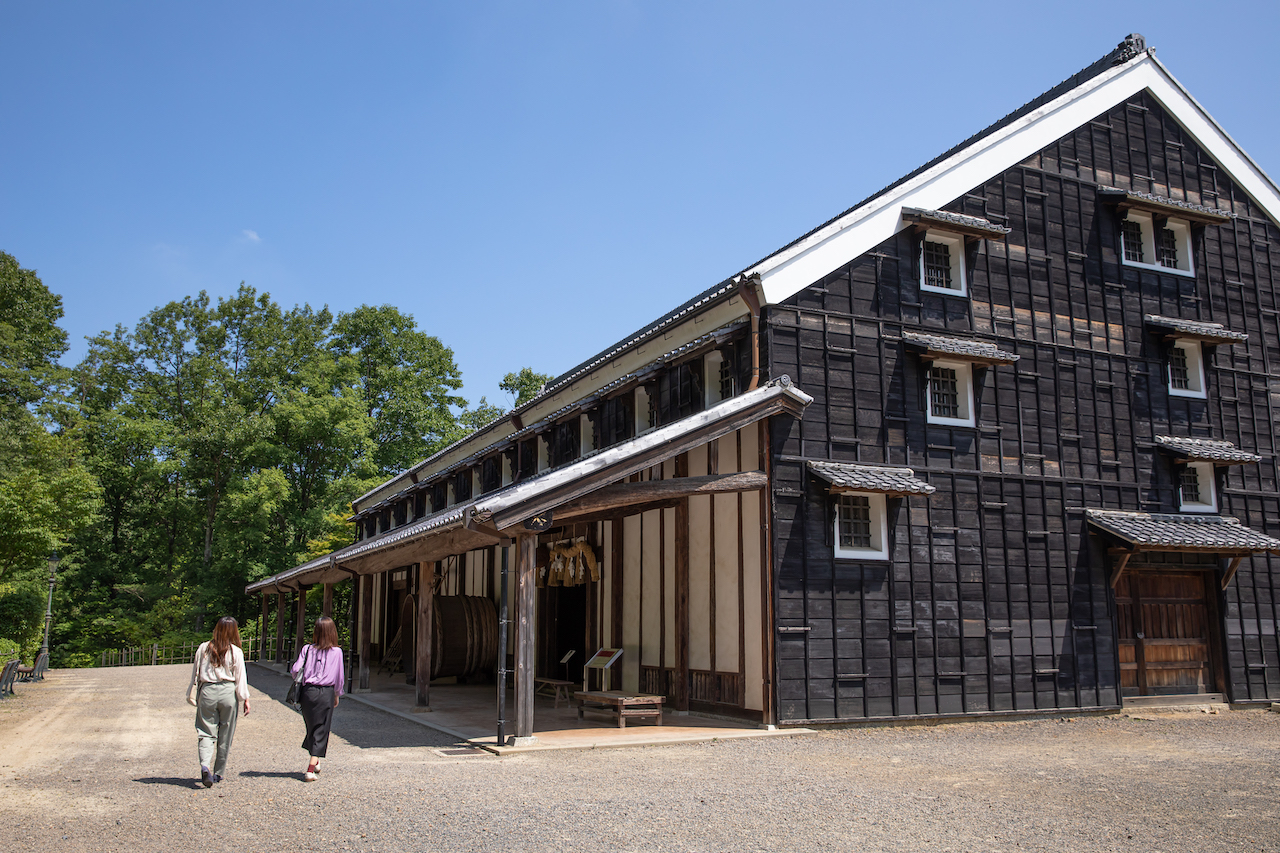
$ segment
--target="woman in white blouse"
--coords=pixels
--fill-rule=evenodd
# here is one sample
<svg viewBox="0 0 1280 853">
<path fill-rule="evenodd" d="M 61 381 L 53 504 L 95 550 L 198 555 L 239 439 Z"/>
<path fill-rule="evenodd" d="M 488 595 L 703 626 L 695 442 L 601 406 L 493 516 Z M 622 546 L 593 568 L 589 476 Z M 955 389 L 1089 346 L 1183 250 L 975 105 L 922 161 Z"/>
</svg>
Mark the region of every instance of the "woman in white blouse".
<svg viewBox="0 0 1280 853">
<path fill-rule="evenodd" d="M 187 698 L 189 703 L 197 707 L 196 723 L 198 752 L 200 767 L 200 780 L 206 788 L 222 780 L 228 755 L 234 736 L 240 702 L 246 715 L 251 711 L 238 623 L 232 616 L 220 618 L 214 629 L 212 639 L 200 645 L 196 653 Z"/>
</svg>

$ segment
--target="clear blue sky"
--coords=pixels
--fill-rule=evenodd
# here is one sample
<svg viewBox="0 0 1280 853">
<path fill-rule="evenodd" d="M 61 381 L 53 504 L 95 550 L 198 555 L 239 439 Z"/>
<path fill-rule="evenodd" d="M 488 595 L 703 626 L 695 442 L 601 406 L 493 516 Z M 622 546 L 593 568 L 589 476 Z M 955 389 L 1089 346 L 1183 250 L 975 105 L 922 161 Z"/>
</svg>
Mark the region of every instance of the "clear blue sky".
<svg viewBox="0 0 1280 853">
<path fill-rule="evenodd" d="M 458 3 L 31 3 L 0 0 L 0 245 L 63 297 L 73 365 L 85 352 L 84 336 L 136 321 L 154 306 L 200 291 L 227 296 L 243 281 L 289 307 L 302 301 L 342 311 L 363 303 L 397 305 L 454 350 L 470 398 L 510 404 L 496 386 L 504 373 L 526 366 L 556 375 L 918 166 L 1102 56 L 1129 32 L 1142 32 L 1170 70 L 1268 173 L 1279 178 L 1280 4 L 1179 2 L 971 3 L 530 2 Z"/>
</svg>

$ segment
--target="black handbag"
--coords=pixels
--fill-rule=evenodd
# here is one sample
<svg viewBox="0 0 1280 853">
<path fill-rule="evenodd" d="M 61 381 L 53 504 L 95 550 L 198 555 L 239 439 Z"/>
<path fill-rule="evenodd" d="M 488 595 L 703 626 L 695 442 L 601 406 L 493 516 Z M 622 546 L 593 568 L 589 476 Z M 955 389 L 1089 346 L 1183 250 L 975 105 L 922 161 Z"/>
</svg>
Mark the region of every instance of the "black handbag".
<svg viewBox="0 0 1280 853">
<path fill-rule="evenodd" d="M 286 703 L 290 705 L 296 710 L 300 710 L 300 703 L 301 691 L 303 684 L 303 678 L 306 668 L 306 657 L 308 649 L 304 647 L 303 658 L 303 664 L 295 674 L 294 672 L 292 681 L 285 698 Z"/>
</svg>

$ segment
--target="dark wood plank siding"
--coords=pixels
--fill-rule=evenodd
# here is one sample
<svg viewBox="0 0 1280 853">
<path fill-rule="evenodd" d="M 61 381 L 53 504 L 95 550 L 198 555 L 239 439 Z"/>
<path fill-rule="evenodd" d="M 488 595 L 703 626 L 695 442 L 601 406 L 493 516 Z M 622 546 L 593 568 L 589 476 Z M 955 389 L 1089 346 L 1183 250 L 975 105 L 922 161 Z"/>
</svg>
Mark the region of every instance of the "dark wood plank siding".
<svg viewBox="0 0 1280 853">
<path fill-rule="evenodd" d="M 1012 228 L 1007 240 L 983 240 L 969 255 L 969 298 L 920 291 L 914 237 L 905 231 L 766 312 L 765 345 L 769 375 L 787 374 L 815 399 L 801 421 L 778 417 L 771 422 L 779 720 L 836 719 L 1112 706 L 1120 702 L 1115 616 L 1104 548 L 1086 529 L 1083 507 L 1177 512 L 1175 467 L 1154 447 L 1153 436 L 1168 433 L 1226 439 L 1264 457 L 1262 463 L 1219 469 L 1219 512 L 1280 537 L 1276 441 L 1280 385 L 1280 231 L 1148 96 L 1140 94 L 946 206 Z M 910 466 L 939 489 L 933 496 L 889 500 L 890 562 L 834 560 L 828 494 L 804 469 L 807 458 Z M 1279 558 L 1247 558 L 1220 604 L 1228 691 L 1234 700 L 1280 699 Z M 1239 217 L 1227 225 L 1194 229 L 1195 278 L 1121 265 L 1117 213 L 1098 201 L 1097 186 L 1121 186 L 1230 210 Z M 1019 363 L 974 371 L 977 427 L 942 427 L 926 423 L 924 367 L 900 342 L 903 330 L 982 336 L 1021 356 Z M 1248 343 L 1205 349 L 1208 399 L 1172 398 L 1166 390 L 1164 345 L 1143 326 L 1147 313 L 1219 322 L 1250 335 Z"/>
</svg>

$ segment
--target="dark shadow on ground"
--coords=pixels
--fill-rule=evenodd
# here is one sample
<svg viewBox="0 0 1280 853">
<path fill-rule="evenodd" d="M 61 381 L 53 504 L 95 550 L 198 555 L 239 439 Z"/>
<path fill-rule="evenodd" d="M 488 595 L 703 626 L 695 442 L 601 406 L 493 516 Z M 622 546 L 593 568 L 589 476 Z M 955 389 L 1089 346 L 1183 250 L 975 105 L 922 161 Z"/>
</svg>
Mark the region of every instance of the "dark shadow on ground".
<svg viewBox="0 0 1280 853">
<path fill-rule="evenodd" d="M 278 778 L 302 780 L 302 772 L 286 772 L 278 771 L 274 772 L 262 771 L 241 771 L 238 775 L 242 777 L 254 777 Z"/>
<path fill-rule="evenodd" d="M 355 701 L 342 701 L 334 713 L 332 734 L 359 748 L 448 747 L 467 746 L 455 737 L 402 719 L 394 715 Z M 248 668 L 248 680 L 251 686 L 287 708 L 284 700 L 290 681 L 288 677 L 255 666 Z M 296 736 L 300 745 L 304 734 L 304 727 L 299 714 L 296 726 Z"/>
<path fill-rule="evenodd" d="M 168 785 L 186 788 L 198 788 L 202 787 L 200 780 L 189 777 L 145 777 L 132 780 L 143 784 L 154 785 Z"/>
</svg>

